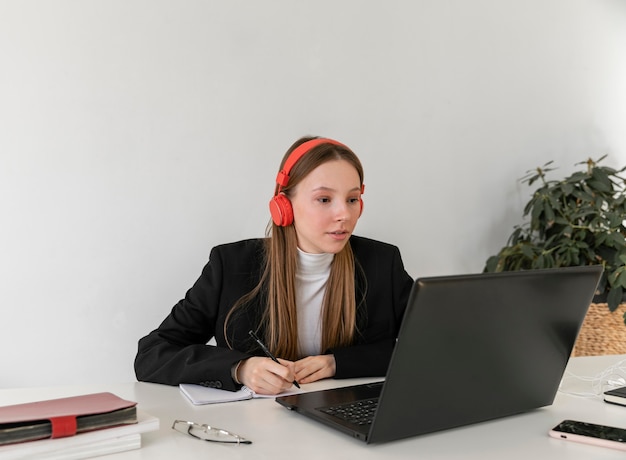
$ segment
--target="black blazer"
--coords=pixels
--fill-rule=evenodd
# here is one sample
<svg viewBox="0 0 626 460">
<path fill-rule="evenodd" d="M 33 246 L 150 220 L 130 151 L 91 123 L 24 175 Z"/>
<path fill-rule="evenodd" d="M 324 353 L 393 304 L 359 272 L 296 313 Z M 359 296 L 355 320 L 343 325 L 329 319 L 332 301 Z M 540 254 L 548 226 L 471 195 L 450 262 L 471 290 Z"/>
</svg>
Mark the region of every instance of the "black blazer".
<svg viewBox="0 0 626 460">
<path fill-rule="evenodd" d="M 135 361 L 135 371 L 138 380 L 173 385 L 192 383 L 231 390 L 240 388 L 231 377 L 231 367 L 239 361 L 255 355 L 265 356 L 249 336 L 247 331 L 258 328 L 263 306 L 256 302 L 240 311 L 235 319 L 229 322 L 228 334 L 232 349 L 228 347 L 224 334 L 224 320 L 235 301 L 258 284 L 261 275 L 263 239 L 250 239 L 214 247 L 200 277 L 182 300 L 178 302 L 159 327 L 140 340 Z M 350 239 L 356 262 L 357 332 L 354 345 L 326 351 L 334 354 L 336 361 L 336 378 L 346 378 L 385 375 L 413 282 L 405 270 L 398 248 L 388 244 L 352 235 Z M 205 345 L 214 336 L 218 346 Z"/>
</svg>

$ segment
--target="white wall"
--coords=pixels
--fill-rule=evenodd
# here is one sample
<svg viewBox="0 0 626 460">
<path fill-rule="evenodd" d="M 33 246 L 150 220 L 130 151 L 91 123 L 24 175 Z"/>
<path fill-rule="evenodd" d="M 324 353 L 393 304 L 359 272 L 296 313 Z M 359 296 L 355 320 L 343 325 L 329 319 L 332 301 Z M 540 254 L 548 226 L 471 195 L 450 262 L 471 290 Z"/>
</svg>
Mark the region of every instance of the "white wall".
<svg viewBox="0 0 626 460">
<path fill-rule="evenodd" d="M 564 175 L 577 162 L 609 152 L 608 165 L 626 165 L 626 6 L 618 0 L 445 1 L 281 0 L 198 1 L 150 0 L 1 0 L 0 15 L 0 387 L 134 380 L 132 365 L 138 339 L 155 328 L 196 279 L 213 244 L 264 234 L 275 173 L 283 153 L 298 136 L 312 134 L 334 137 L 350 145 L 361 157 L 366 169 L 365 210 L 357 233 L 399 244 L 409 273 L 420 276 L 482 271 L 485 260 L 505 243 L 531 191 L 517 181 L 529 169 L 555 159 Z"/>
</svg>

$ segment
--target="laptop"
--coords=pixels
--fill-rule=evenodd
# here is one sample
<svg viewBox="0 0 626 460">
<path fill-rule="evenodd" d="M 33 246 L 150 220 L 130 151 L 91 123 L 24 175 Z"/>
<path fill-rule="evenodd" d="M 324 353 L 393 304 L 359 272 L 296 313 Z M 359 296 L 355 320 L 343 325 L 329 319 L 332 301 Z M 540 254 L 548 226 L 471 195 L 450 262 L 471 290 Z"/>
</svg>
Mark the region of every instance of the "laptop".
<svg viewBox="0 0 626 460">
<path fill-rule="evenodd" d="M 590 266 L 422 278 L 415 281 L 384 382 L 296 394 L 275 398 L 279 404 L 368 443 L 380 443 L 509 416 L 552 404 L 579 331 L 602 273 L 602 266 Z M 346 419 L 360 412 L 371 415 L 369 422 L 362 415 L 355 425 Z M 343 409 L 347 403 L 356 403 L 356 409 Z"/>
</svg>

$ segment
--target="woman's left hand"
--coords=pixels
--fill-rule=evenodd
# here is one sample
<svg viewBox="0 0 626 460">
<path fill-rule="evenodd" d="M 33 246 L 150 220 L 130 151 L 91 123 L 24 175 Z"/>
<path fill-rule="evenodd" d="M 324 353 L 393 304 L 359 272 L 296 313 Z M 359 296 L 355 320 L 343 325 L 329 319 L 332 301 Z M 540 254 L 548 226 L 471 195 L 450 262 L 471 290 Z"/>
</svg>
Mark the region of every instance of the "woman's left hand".
<svg viewBox="0 0 626 460">
<path fill-rule="evenodd" d="M 319 355 L 306 357 L 295 362 L 295 378 L 298 383 L 309 383 L 326 378 L 334 377 L 336 370 L 336 364 L 334 355 L 330 354 L 325 355 Z"/>
</svg>

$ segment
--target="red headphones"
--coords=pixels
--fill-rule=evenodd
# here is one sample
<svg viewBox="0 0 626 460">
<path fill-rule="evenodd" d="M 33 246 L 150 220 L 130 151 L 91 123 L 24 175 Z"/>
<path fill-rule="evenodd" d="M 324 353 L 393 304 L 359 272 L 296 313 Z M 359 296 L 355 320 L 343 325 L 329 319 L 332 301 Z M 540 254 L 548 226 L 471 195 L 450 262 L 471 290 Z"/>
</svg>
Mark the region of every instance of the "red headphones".
<svg viewBox="0 0 626 460">
<path fill-rule="evenodd" d="M 287 185 L 289 180 L 289 173 L 294 166 L 303 156 L 314 148 L 322 144 L 330 144 L 348 148 L 343 144 L 334 140 L 326 138 L 317 138 L 304 142 L 294 149 L 285 162 L 283 167 L 277 175 L 276 180 L 278 187 L 275 196 L 270 200 L 269 205 L 271 216 L 274 223 L 278 226 L 290 226 L 293 222 L 293 209 L 290 200 L 280 190 Z M 361 213 L 364 204 L 360 198 Z M 361 194 L 364 190 L 363 184 L 361 188 Z"/>
</svg>

